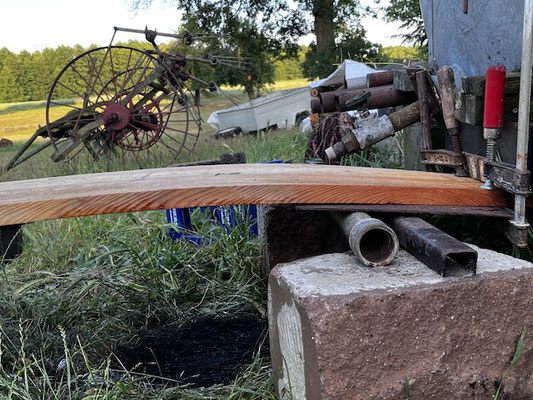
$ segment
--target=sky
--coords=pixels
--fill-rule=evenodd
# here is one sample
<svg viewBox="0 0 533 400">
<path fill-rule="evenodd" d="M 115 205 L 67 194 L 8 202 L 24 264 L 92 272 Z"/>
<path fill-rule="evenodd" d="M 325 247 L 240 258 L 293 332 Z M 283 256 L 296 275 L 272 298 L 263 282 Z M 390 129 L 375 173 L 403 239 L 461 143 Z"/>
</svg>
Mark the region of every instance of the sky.
<svg viewBox="0 0 533 400">
<path fill-rule="evenodd" d="M 80 44 L 85 47 L 91 44 L 95 44 L 103 46 L 109 44 L 115 26 L 142 29 L 147 26 L 151 29 L 157 28 L 159 32 L 175 32 L 180 20 L 180 11 L 163 0 L 153 0 L 153 5 L 148 9 L 133 13 L 129 8 L 126 0 L 0 0 L 0 48 L 6 47 L 11 51 L 18 53 L 22 50 L 34 51 L 49 47 Z M 378 20 L 368 18 L 363 20 L 363 25 L 367 31 L 367 38 L 371 41 L 386 46 L 401 45 L 400 39 L 391 37 L 398 32 L 398 24 L 387 24 Z M 116 41 L 126 41 L 130 39 L 142 39 L 142 35 L 126 33 L 117 33 Z M 314 37 L 310 36 L 303 39 L 303 44 L 307 44 Z M 362 0 L 363 3 L 371 3 L 373 0 Z"/>
</svg>

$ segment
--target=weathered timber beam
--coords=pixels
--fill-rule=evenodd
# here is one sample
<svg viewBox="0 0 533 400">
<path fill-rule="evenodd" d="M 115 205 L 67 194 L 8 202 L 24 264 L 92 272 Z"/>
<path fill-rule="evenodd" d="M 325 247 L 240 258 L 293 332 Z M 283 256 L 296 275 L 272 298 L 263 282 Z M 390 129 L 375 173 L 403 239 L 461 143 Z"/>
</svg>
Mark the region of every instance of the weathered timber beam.
<svg viewBox="0 0 533 400">
<path fill-rule="evenodd" d="M 413 171 L 299 164 L 241 164 L 140 170 L 80 175 L 0 183 L 0 225 L 9 225 L 69 217 L 184 207 L 241 204 L 391 204 L 490 207 L 508 206 L 505 192 L 497 190 L 490 191 L 481 189 L 478 181 L 468 178 L 460 178 L 450 175 Z"/>
</svg>

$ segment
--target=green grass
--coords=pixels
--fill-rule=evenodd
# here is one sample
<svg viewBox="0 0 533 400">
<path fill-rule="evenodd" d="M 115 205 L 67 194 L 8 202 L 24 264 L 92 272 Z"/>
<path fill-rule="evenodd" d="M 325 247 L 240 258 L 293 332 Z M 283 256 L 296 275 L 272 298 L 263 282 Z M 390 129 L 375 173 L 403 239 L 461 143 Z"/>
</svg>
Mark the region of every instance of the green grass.
<svg viewBox="0 0 533 400">
<path fill-rule="evenodd" d="M 106 378 L 114 384 L 93 388 L 88 378 L 89 374 L 108 376 L 110 365 L 117 364 L 113 349 L 116 344 L 134 344 L 138 330 L 184 323 L 204 316 L 245 314 L 265 318 L 265 282 L 260 270 L 260 259 L 255 242 L 236 230 L 229 235 L 202 219 L 195 218 L 196 231 L 214 240 L 213 245 L 200 247 L 190 243 L 169 241 L 161 212 L 150 212 L 44 222 L 24 227 L 25 250 L 21 257 L 4 267 L 0 296 L 0 356 L 0 396 L 7 399 L 12 389 L 19 393 L 15 398 L 81 398 L 86 391 L 101 392 L 95 398 L 157 398 L 176 398 L 178 393 L 186 398 L 207 398 L 210 394 L 230 398 L 266 398 L 271 397 L 271 384 L 267 360 L 257 356 L 253 365 L 243 372 L 232 385 L 196 390 L 180 387 L 169 381 L 167 387 L 156 384 L 150 378 L 136 375 Z M 55 372 L 61 360 L 69 360 L 71 377 Z M 250 392 L 242 397 L 244 388 Z"/>
<path fill-rule="evenodd" d="M 24 250 L 21 256 L 10 263 L 3 263 L 0 278 L 0 398 L 15 399 L 274 399 L 269 359 L 257 354 L 253 363 L 230 384 L 194 389 L 170 380 L 165 384 L 141 374 L 115 371 L 119 362 L 114 350 L 117 345 L 135 345 L 139 330 L 175 326 L 204 317 L 246 315 L 266 319 L 266 279 L 261 269 L 261 258 L 257 241 L 238 228 L 227 234 L 198 213 L 193 214 L 194 231 L 213 240 L 210 245 L 201 247 L 185 242 L 169 240 L 164 212 L 149 212 L 76 218 L 36 223 L 23 227 Z M 295 131 L 276 131 L 224 140 L 214 140 L 207 126 L 193 153 L 184 156 L 181 161 L 214 158 L 225 152 L 245 151 L 249 162 L 281 159 L 302 161 L 307 138 Z M 15 142 L 13 147 L 0 149 L 0 164 L 7 161 L 44 116 L 44 103 L 37 102 L 29 104 L 0 105 L 0 124 Z M 45 152 L 1 176 L 3 180 L 26 179 L 75 173 L 93 172 L 99 168 L 83 162 L 77 165 L 54 163 Z M 202 98 L 202 114 L 205 118 L 214 110 L 228 106 L 227 100 L 216 95 Z M 62 360 L 66 365 L 60 372 L 56 371 Z M 23 122 L 27 123 L 22 130 L 15 130 Z"/>
</svg>

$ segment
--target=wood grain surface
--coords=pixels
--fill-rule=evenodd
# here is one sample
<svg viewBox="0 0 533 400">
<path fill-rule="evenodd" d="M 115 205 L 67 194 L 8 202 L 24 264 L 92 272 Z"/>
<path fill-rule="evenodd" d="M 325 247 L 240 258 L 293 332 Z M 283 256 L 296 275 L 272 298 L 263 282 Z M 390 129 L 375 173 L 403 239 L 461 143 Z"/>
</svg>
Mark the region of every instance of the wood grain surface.
<svg viewBox="0 0 533 400">
<path fill-rule="evenodd" d="M 480 182 L 467 178 L 458 178 L 452 175 L 413 171 L 298 164 L 238 164 L 153 169 L 59 177 L 0 183 L 0 225 L 5 225 L 79 216 L 184 207 L 239 204 L 351 204 L 395 204 L 494 207 L 507 206 L 507 198 L 502 191 L 480 189 Z"/>
</svg>

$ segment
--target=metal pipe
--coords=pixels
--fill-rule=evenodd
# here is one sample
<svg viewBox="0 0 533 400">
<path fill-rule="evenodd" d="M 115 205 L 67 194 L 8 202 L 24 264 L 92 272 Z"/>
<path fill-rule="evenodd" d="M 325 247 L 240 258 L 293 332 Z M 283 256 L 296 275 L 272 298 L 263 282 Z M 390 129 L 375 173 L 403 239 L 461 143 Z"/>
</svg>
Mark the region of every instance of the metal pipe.
<svg viewBox="0 0 533 400">
<path fill-rule="evenodd" d="M 322 106 L 322 113 L 350 111 L 350 108 L 346 106 L 346 102 L 354 97 L 358 96 L 367 92 L 371 94 L 367 101 L 367 109 L 374 109 L 385 108 L 409 104 L 416 100 L 416 96 L 412 93 L 396 90 L 393 85 L 385 85 L 370 88 L 352 89 L 347 89 L 320 93 L 319 96 Z"/>
<path fill-rule="evenodd" d="M 399 244 L 398 239 L 393 230 L 382 221 L 371 217 L 365 213 L 357 212 L 348 214 L 336 213 L 332 213 L 333 217 L 341 228 L 348 239 L 350 247 L 358 259 L 368 266 L 382 266 L 390 264 L 396 255 L 399 249 Z"/>
<path fill-rule="evenodd" d="M 352 128 L 345 129 L 340 141 L 326 149 L 325 153 L 329 160 L 338 160 L 343 156 L 368 147 L 385 139 L 393 135 L 398 131 L 418 121 L 420 117 L 419 106 L 419 102 L 417 101 L 387 116 L 378 117 L 374 115 L 364 119 L 358 120 Z"/>
<path fill-rule="evenodd" d="M 347 105 L 348 100 L 365 93 L 369 91 L 370 95 L 366 101 L 366 109 L 375 109 L 386 108 L 409 104 L 416 100 L 416 96 L 408 92 L 403 92 L 395 89 L 393 85 L 385 85 L 383 86 L 376 86 L 371 88 L 353 89 L 338 91 L 335 97 L 335 104 L 336 110 L 340 112 L 352 110 L 354 108 Z"/>
<path fill-rule="evenodd" d="M 142 30 L 138 29 L 125 28 L 121 27 L 115 27 L 117 26 L 113 27 L 115 31 L 119 31 L 133 33 L 145 34 L 147 30 L 147 29 Z M 166 33 L 154 31 L 157 35 L 158 36 L 168 37 L 178 39 L 182 39 L 186 36 L 182 34 Z"/>
<path fill-rule="evenodd" d="M 327 113 L 336 111 L 335 100 L 336 94 L 340 92 L 338 91 L 331 91 L 327 92 L 324 92 L 320 94 L 322 113 Z"/>
<path fill-rule="evenodd" d="M 532 68 L 533 36 L 533 0 L 525 0 L 524 5 L 524 17 L 521 72 L 520 89 L 518 127 L 516 161 L 516 169 L 521 172 L 527 172 L 528 156 L 531 88 Z M 522 229 L 526 229 L 529 225 L 525 217 L 526 211 L 526 196 L 520 195 L 515 195 L 515 203 L 514 218 L 512 223 L 515 228 Z"/>
<path fill-rule="evenodd" d="M 380 72 L 367 74 L 366 79 L 368 89 L 369 88 L 373 87 L 393 84 L 394 73 L 393 69 L 388 71 Z"/>
<path fill-rule="evenodd" d="M 320 98 L 321 97 L 311 98 L 311 112 L 314 113 L 320 113 L 322 112 L 322 108 Z"/>
</svg>

